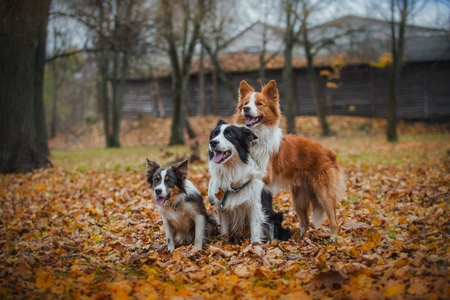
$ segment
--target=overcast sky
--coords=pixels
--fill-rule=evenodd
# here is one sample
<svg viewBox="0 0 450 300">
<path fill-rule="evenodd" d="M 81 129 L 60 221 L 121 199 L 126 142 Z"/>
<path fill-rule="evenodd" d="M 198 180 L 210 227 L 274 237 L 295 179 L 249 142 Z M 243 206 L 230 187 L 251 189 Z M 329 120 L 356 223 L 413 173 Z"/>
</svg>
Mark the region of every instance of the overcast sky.
<svg viewBox="0 0 450 300">
<path fill-rule="evenodd" d="M 362 17 L 366 17 L 380 19 L 386 19 L 386 12 L 389 12 L 389 0 L 339 0 L 333 2 L 328 8 L 320 13 L 320 18 L 316 18 L 312 21 L 318 25 L 346 15 L 354 15 Z M 408 24 L 429 27 L 445 29 L 450 30 L 449 21 L 450 23 L 450 0 L 421 0 L 420 8 L 409 17 Z M 248 17 L 248 22 L 254 22 L 263 17 L 258 9 L 262 7 L 266 1 L 271 2 L 271 0 L 262 1 L 260 0 L 249 0 L 240 2 Z M 271 18 L 267 22 L 274 24 L 281 22 L 277 16 L 278 12 L 274 11 Z M 272 1 L 273 4 L 279 1 Z"/>
</svg>

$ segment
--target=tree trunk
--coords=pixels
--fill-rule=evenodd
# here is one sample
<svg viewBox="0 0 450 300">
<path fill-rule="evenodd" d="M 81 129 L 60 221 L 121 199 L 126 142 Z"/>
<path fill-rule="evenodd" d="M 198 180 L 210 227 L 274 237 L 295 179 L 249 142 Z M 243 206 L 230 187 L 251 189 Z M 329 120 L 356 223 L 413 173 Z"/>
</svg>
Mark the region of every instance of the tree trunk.
<svg viewBox="0 0 450 300">
<path fill-rule="evenodd" d="M 42 20 L 42 24 L 37 28 L 37 43 L 35 55 L 34 78 L 34 106 L 33 110 L 34 114 L 34 119 L 36 134 L 36 143 L 38 150 L 48 156 L 50 154 L 47 142 L 47 133 L 43 95 L 44 78 L 45 66 L 46 44 L 48 13 L 48 9 L 45 15 L 45 20 Z"/>
<path fill-rule="evenodd" d="M 106 147 L 113 147 L 113 145 L 110 130 L 110 107 L 108 93 L 108 58 L 106 57 L 108 53 L 104 51 L 99 54 L 98 60 L 99 80 L 99 97 L 101 98 L 103 118 L 103 124 L 106 143 Z"/>
<path fill-rule="evenodd" d="M 199 74 L 198 72 L 199 80 L 199 92 L 202 109 L 202 115 L 205 116 L 207 115 L 207 109 L 205 93 L 205 81 L 204 60 L 204 46 L 202 42 L 201 46 L 199 62 Z"/>
<path fill-rule="evenodd" d="M 286 102 L 285 113 L 287 120 L 287 133 L 296 134 L 295 121 L 295 117 L 296 113 L 294 100 L 293 79 L 292 57 L 292 53 L 294 42 L 294 31 L 291 17 L 291 12 L 292 6 L 288 5 L 286 12 L 286 26 L 284 40 L 285 45 L 284 54 L 285 61 L 282 75 L 283 79 L 284 93 L 285 93 L 284 97 Z"/>
<path fill-rule="evenodd" d="M 266 63 L 264 58 L 265 54 L 265 50 L 263 50 L 260 54 L 260 61 L 259 76 L 261 84 L 264 84 L 265 82 L 265 65 Z"/>
<path fill-rule="evenodd" d="M 174 145 L 185 144 L 184 136 L 183 131 L 185 124 L 184 114 L 183 109 L 184 107 L 183 102 L 183 98 L 182 96 L 184 92 L 183 89 L 182 78 L 172 75 L 172 84 L 173 106 L 173 111 L 171 131 L 171 135 L 169 145 Z"/>
<path fill-rule="evenodd" d="M 151 85 L 151 88 L 152 94 L 155 100 L 157 105 L 158 113 L 159 117 L 165 118 L 165 112 L 164 108 L 159 91 L 159 85 L 157 81 L 153 81 Z"/>
<path fill-rule="evenodd" d="M 228 78 L 225 72 L 221 66 L 218 60 L 218 55 L 217 51 L 213 51 L 211 47 L 207 45 L 205 45 L 205 49 L 206 49 L 210 57 L 213 64 L 216 76 L 218 75 L 221 80 L 228 88 L 232 94 L 233 99 L 237 100 L 238 98 L 238 93 L 236 88 L 231 82 Z"/>
<path fill-rule="evenodd" d="M 263 25 L 262 44 L 262 48 L 259 57 L 260 62 L 259 75 L 260 80 L 261 84 L 264 84 L 265 82 L 265 74 L 266 62 L 265 57 L 266 53 L 267 41 L 267 27 L 266 23 L 265 23 Z M 266 12 L 264 23 L 265 21 L 266 22 L 267 17 L 267 13 Z"/>
<path fill-rule="evenodd" d="M 215 115 L 219 115 L 218 101 L 217 86 L 217 73 L 215 68 L 214 67 L 212 74 L 212 98 L 213 110 Z"/>
<path fill-rule="evenodd" d="M 121 117 L 122 103 L 124 84 L 124 82 L 128 68 L 128 57 L 126 53 L 122 53 L 122 56 L 119 51 L 115 50 L 113 53 L 113 77 L 111 81 L 113 97 L 112 110 L 112 132 L 110 137 L 111 141 L 110 147 L 120 147 L 120 142 L 119 138 Z"/>
<path fill-rule="evenodd" d="M 389 94 L 388 99 L 387 122 L 387 140 L 390 142 L 394 142 L 398 141 L 397 131 L 396 126 L 397 128 L 397 115 L 396 111 L 397 101 L 397 82 L 395 74 L 394 64 L 390 72 L 389 81 Z"/>
<path fill-rule="evenodd" d="M 319 89 L 317 82 L 317 78 L 312 64 L 308 63 L 307 70 L 307 75 L 312 94 L 316 105 L 316 111 L 318 116 L 322 131 L 322 136 L 331 136 L 331 131 L 328 124 L 326 120 L 326 107 L 323 99 L 320 94 Z"/>
<path fill-rule="evenodd" d="M 3 1 L 0 5 L 0 19 L 2 23 L 0 27 L 0 40 L 9 42 L 3 43 L 0 58 L 0 89 L 2 96 L 0 103 L 0 173 L 24 172 L 39 168 L 46 167 L 50 164 L 47 158 L 48 151 L 45 127 L 45 117 L 43 113 L 42 86 L 44 70 L 45 48 L 45 36 L 50 4 L 50 0 L 37 2 L 29 0 L 19 1 Z"/>
<path fill-rule="evenodd" d="M 56 121 L 57 116 L 56 111 L 57 89 L 57 82 L 58 78 L 56 68 L 56 61 L 53 61 L 51 64 L 52 69 L 53 81 L 52 99 L 51 108 L 50 132 L 50 138 L 54 138 L 56 135 L 56 125 L 57 119 Z"/>
<path fill-rule="evenodd" d="M 316 112 L 320 122 L 323 136 L 331 136 L 331 131 L 328 124 L 326 120 L 326 108 L 325 103 L 323 99 L 320 94 L 318 86 L 317 79 L 313 65 L 313 56 L 311 52 L 311 47 L 309 42 L 308 31 L 306 24 L 306 19 L 304 19 L 303 34 L 303 42 L 306 56 L 307 60 L 307 75 L 310 87 L 316 106 Z"/>
<path fill-rule="evenodd" d="M 398 23 L 399 28 L 398 41 L 396 37 L 395 24 L 395 1 L 391 0 L 391 32 L 392 54 L 393 60 L 389 76 L 389 92 L 387 118 L 387 140 L 390 142 L 398 142 L 397 127 L 397 112 L 398 84 L 400 80 L 401 67 L 404 48 L 404 38 L 406 22 L 409 8 L 409 4 L 413 5 L 407 0 L 402 1 L 399 7 L 401 20 Z"/>
</svg>

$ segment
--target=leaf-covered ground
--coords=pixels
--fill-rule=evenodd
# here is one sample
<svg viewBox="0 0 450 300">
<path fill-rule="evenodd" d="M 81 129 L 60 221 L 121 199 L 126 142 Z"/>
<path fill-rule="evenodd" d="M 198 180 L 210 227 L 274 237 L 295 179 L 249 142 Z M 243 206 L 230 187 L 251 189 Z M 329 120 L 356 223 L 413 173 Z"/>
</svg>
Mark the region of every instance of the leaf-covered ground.
<svg viewBox="0 0 450 300">
<path fill-rule="evenodd" d="M 445 299 L 450 297 L 449 205 L 450 159 L 450 133 L 401 136 L 401 143 L 387 144 L 382 137 L 332 138 L 319 140 L 339 154 L 339 160 L 346 170 L 348 193 L 341 201 L 338 211 L 341 236 L 336 243 L 330 241 L 328 224 L 309 230 L 304 238 L 299 237 L 297 218 L 291 207 L 288 193 L 275 196 L 276 210 L 285 211 L 285 224 L 294 228 L 296 234 L 290 241 L 260 245 L 242 239 L 242 244 L 226 244 L 219 238 L 208 241 L 201 252 L 191 245 L 179 246 L 172 254 L 162 247 L 165 242 L 162 221 L 150 196 L 143 174 L 146 156 L 167 165 L 191 155 L 189 147 L 156 148 L 92 149 L 53 153 L 54 168 L 26 174 L 0 175 L 0 298 L 27 298 L 200 299 L 317 299 L 330 298 L 379 299 L 387 298 Z M 206 146 L 202 144 L 200 162 L 191 164 L 189 177 L 205 196 L 209 178 L 206 162 Z"/>
</svg>

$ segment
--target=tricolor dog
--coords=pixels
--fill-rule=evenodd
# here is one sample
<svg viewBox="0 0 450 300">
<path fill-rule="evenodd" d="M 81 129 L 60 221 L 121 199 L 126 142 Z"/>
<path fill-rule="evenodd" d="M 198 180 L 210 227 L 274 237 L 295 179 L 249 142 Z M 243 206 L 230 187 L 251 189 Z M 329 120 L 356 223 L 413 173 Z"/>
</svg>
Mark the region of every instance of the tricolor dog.
<svg viewBox="0 0 450 300">
<path fill-rule="evenodd" d="M 188 169 L 188 160 L 176 164 L 170 168 L 162 168 L 156 163 L 147 158 L 146 173 L 146 179 L 150 187 L 153 191 L 153 197 L 163 221 L 166 234 L 168 249 L 172 252 L 175 248 L 175 243 L 190 243 L 194 242 L 198 249 L 202 249 L 204 237 L 211 237 L 217 230 L 217 222 L 211 214 L 207 214 L 203 199 L 199 192 L 195 187 L 192 182 L 187 179 Z"/>
<path fill-rule="evenodd" d="M 262 171 L 268 171 L 264 181 L 274 194 L 278 187 L 289 187 L 293 205 L 300 221 L 300 235 L 303 237 L 309 225 L 309 215 L 312 207 L 312 223 L 318 227 L 328 216 L 333 237 L 338 234 L 338 227 L 336 209 L 339 197 L 344 188 L 343 177 L 343 172 L 337 161 L 334 153 L 320 144 L 305 138 L 289 134 L 284 135 L 279 127 L 281 116 L 279 105 L 279 96 L 276 83 L 273 79 L 258 93 L 243 80 L 239 88 L 239 101 L 235 118 L 237 124 L 244 125 L 257 136 L 257 140 L 250 150 L 251 157 L 255 160 L 258 168 Z"/>
<path fill-rule="evenodd" d="M 264 190 L 264 184 L 262 180 L 264 173 L 259 170 L 249 154 L 249 147 L 258 138 L 247 128 L 228 124 L 220 118 L 217 127 L 212 131 L 210 138 L 208 162 L 211 179 L 209 183 L 208 198 L 211 204 L 217 208 L 219 217 L 221 234 L 227 234 L 233 239 L 239 237 L 240 233 L 250 228 L 250 242 L 260 242 L 270 240 L 288 240 L 292 234 L 292 230 L 283 228 L 281 224 L 283 217 L 282 213 L 275 213 L 272 208 L 272 196 Z"/>
</svg>

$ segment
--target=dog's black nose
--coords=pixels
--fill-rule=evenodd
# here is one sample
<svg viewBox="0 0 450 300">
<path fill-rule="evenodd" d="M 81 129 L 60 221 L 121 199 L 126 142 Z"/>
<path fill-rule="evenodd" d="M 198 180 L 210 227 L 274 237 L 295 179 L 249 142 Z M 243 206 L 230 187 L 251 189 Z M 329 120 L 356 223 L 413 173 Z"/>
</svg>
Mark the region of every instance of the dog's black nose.
<svg viewBox="0 0 450 300">
<path fill-rule="evenodd" d="M 220 143 L 216 140 L 212 140 L 211 142 L 210 140 L 210 145 L 213 149 L 215 147 Z"/>
<path fill-rule="evenodd" d="M 250 107 L 248 106 L 244 106 L 243 108 L 245 112 L 248 112 L 250 109 Z"/>
<path fill-rule="evenodd" d="M 162 193 L 162 189 L 158 188 L 156 190 L 155 188 L 155 193 L 156 195 L 160 195 Z"/>
</svg>

